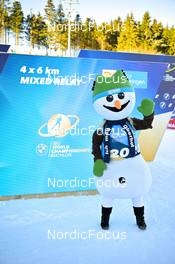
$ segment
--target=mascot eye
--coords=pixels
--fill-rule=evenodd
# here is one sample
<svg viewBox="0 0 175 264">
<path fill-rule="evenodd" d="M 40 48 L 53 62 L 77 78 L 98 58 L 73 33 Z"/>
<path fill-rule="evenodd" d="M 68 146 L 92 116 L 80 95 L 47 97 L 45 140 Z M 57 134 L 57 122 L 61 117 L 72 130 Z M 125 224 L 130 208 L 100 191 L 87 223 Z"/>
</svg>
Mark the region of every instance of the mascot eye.
<svg viewBox="0 0 175 264">
<path fill-rule="evenodd" d="M 120 99 L 124 99 L 125 96 L 123 92 L 122 92 L 118 94 L 118 98 Z"/>
<path fill-rule="evenodd" d="M 106 99 L 108 102 L 112 102 L 114 98 L 113 97 L 112 95 L 108 95 L 106 98 Z"/>
</svg>

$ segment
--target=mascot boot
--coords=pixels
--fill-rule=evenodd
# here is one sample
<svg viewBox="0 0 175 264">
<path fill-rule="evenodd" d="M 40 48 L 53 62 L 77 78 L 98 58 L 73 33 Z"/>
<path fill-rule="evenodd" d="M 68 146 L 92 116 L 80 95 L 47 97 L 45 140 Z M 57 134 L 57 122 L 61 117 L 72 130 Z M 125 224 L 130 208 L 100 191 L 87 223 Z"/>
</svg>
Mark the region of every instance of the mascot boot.
<svg viewBox="0 0 175 264">
<path fill-rule="evenodd" d="M 101 221 L 101 225 L 102 229 L 107 230 L 109 229 L 109 221 L 110 215 L 112 211 L 112 207 L 108 208 L 106 208 L 102 206 L 102 212 Z"/>
<path fill-rule="evenodd" d="M 135 216 L 136 216 L 136 222 L 139 229 L 144 230 L 145 230 L 147 226 L 146 225 L 144 217 L 144 206 L 140 207 L 133 207 Z"/>
</svg>

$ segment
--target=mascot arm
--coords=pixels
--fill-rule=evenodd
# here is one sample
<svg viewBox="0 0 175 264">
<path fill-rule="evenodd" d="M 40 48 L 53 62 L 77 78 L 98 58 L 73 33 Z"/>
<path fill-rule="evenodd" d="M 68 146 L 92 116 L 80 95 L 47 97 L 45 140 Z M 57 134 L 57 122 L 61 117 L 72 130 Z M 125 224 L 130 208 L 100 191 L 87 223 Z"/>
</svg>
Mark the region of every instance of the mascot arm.
<svg viewBox="0 0 175 264">
<path fill-rule="evenodd" d="M 104 176 L 103 175 L 105 168 L 106 170 L 106 165 L 102 158 L 101 151 L 101 145 L 103 140 L 103 136 L 102 134 L 98 134 L 96 130 L 93 135 L 93 139 L 92 154 L 94 155 L 94 159 L 93 174 L 98 177 Z"/>
<path fill-rule="evenodd" d="M 146 98 L 142 100 L 141 104 L 137 109 L 144 117 L 145 118 L 141 120 L 141 119 L 133 118 L 132 117 L 131 122 L 136 130 L 142 130 L 152 128 L 152 124 L 154 117 L 154 110 L 155 104 L 153 100 L 148 98 Z"/>
<path fill-rule="evenodd" d="M 152 128 L 152 124 L 154 117 L 154 113 L 152 113 L 152 114 L 148 116 L 144 116 L 144 119 L 131 118 L 131 120 L 130 118 L 132 124 L 136 130 L 142 130 Z"/>
<path fill-rule="evenodd" d="M 101 135 L 97 133 L 97 130 L 96 130 L 93 135 L 92 142 L 92 153 L 94 156 L 94 161 L 98 159 L 102 159 L 101 150 L 101 145 L 103 140 L 103 136 L 101 133 Z"/>
</svg>

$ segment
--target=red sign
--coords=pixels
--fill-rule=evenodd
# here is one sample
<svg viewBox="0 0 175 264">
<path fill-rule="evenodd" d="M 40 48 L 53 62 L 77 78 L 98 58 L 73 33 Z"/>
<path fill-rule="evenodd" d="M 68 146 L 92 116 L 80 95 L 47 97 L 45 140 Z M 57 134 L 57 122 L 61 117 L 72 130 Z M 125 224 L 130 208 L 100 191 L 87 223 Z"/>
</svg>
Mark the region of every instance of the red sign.
<svg viewBox="0 0 175 264">
<path fill-rule="evenodd" d="M 175 118 L 174 117 L 170 119 L 168 126 L 168 128 L 173 129 L 175 129 Z"/>
</svg>

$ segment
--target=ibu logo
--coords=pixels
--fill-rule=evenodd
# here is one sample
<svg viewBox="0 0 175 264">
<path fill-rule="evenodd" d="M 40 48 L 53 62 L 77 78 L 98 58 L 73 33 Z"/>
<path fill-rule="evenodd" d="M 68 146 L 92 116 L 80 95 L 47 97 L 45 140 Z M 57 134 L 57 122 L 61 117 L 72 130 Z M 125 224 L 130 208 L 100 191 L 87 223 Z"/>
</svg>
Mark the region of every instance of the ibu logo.
<svg viewBox="0 0 175 264">
<path fill-rule="evenodd" d="M 48 153 L 48 146 L 45 144 L 38 144 L 36 147 L 36 153 L 40 156 L 46 156 Z"/>
</svg>

